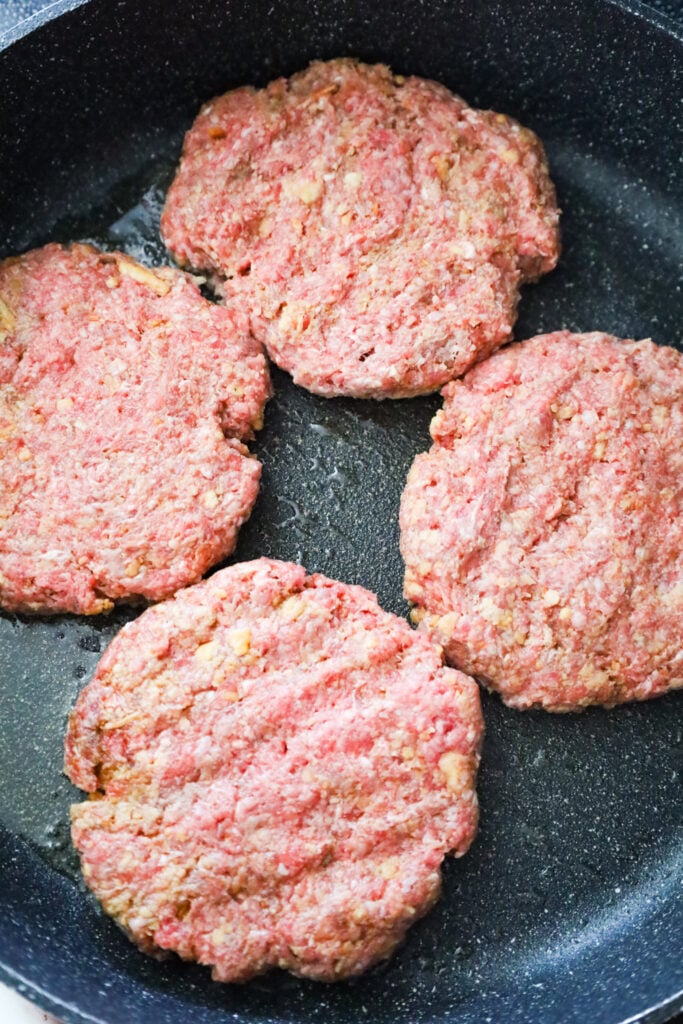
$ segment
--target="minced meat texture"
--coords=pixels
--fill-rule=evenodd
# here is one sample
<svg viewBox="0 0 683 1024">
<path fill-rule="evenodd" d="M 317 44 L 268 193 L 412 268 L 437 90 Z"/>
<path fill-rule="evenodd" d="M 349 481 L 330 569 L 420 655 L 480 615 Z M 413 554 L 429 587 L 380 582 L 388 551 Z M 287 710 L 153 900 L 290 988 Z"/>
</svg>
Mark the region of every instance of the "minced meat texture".
<svg viewBox="0 0 683 1024">
<path fill-rule="evenodd" d="M 393 76 L 387 68 L 344 59 L 316 63 L 292 78 L 275 80 L 265 89 L 239 88 L 205 104 L 185 140 L 181 163 L 161 217 L 164 239 L 180 263 L 210 272 L 225 301 L 249 309 L 253 330 L 264 342 L 272 359 L 304 387 L 319 394 L 394 398 L 432 392 L 511 337 L 520 285 L 552 269 L 559 255 L 558 211 L 543 149 L 535 134 L 503 114 L 475 110 L 441 85 L 414 77 Z"/>
<path fill-rule="evenodd" d="M 241 443 L 259 427 L 270 386 L 265 360 L 243 317 L 205 300 L 189 275 L 167 268 L 148 270 L 121 253 L 103 254 L 90 246 L 49 246 L 0 263 L 0 605 L 11 611 L 91 614 L 109 610 L 115 601 L 144 598 L 155 601 L 192 582 L 233 549 L 239 527 L 248 516 L 258 492 L 260 465 Z"/>
<path fill-rule="evenodd" d="M 514 708 L 542 707 L 557 711 L 650 698 L 683 685 L 683 357 L 679 351 L 647 342 L 622 341 L 600 333 L 577 335 L 562 332 L 535 338 L 507 348 L 444 389 L 444 406 L 432 423 L 433 448 L 415 459 L 401 503 L 401 548 L 406 565 L 405 594 L 415 605 L 414 615 L 445 648 L 450 663 L 479 676 Z"/>
<path fill-rule="evenodd" d="M 470 678 L 444 666 L 441 650 L 399 618 L 383 611 L 368 591 L 313 575 L 296 565 L 263 559 L 230 567 L 147 611 L 117 634 L 75 706 L 66 741 L 66 770 L 74 783 L 92 794 L 90 800 L 72 807 L 72 832 L 88 886 L 135 942 L 149 953 L 167 949 L 211 967 L 217 981 L 244 980 L 275 965 L 309 978 L 332 981 L 360 973 L 392 952 L 409 927 L 437 900 L 444 854 L 464 854 L 477 827 L 476 775 L 483 727 L 477 686 Z"/>
</svg>

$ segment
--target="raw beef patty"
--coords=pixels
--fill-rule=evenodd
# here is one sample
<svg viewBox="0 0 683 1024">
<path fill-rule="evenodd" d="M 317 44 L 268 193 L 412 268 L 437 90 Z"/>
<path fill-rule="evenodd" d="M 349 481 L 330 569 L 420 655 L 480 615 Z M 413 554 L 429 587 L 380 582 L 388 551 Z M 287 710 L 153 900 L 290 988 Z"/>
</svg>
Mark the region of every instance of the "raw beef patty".
<svg viewBox="0 0 683 1024">
<path fill-rule="evenodd" d="M 87 245 L 74 245 L 70 250 L 51 245 L 0 265 L 0 604 L 12 611 L 96 613 L 110 609 L 114 601 L 135 598 L 160 599 L 191 582 L 233 549 L 239 527 L 248 516 L 258 491 L 260 466 L 241 442 L 259 426 L 270 385 L 265 361 L 245 322 L 234 313 L 205 301 L 189 276 L 169 268 L 150 271 L 120 253 L 104 254 Z"/>
<path fill-rule="evenodd" d="M 171 950 L 212 967 L 217 981 L 243 980 L 276 965 L 306 977 L 329 981 L 357 974 L 391 953 L 410 925 L 431 907 L 440 889 L 440 865 L 446 852 L 465 853 L 477 829 L 475 783 L 482 729 L 478 690 L 473 680 L 443 665 L 441 650 L 399 618 L 384 612 L 367 590 L 311 575 L 296 565 L 263 559 L 234 566 L 148 610 L 114 639 L 73 711 L 66 743 L 66 769 L 72 780 L 95 797 L 72 808 L 72 832 L 87 882 L 104 907 L 145 951 Z"/>
<path fill-rule="evenodd" d="M 550 270 L 558 260 L 558 212 L 542 146 L 534 134 L 503 114 L 474 110 L 441 85 L 414 77 L 393 76 L 385 66 L 368 66 L 347 59 L 316 63 L 292 78 L 276 80 L 265 89 L 239 88 L 205 105 L 185 139 L 181 165 L 169 193 L 162 220 L 164 239 L 180 263 L 213 273 L 220 293 L 250 310 L 252 326 L 275 362 L 293 375 L 295 382 L 319 394 L 394 398 L 433 391 L 511 337 L 520 284 Z"/>
<path fill-rule="evenodd" d="M 621 340 L 602 334 L 573 335 L 565 332 L 538 337 L 506 349 L 444 389 L 445 404 L 432 423 L 433 448 L 415 459 L 401 503 L 402 551 L 406 563 L 405 594 L 416 606 L 414 614 L 444 647 L 450 663 L 479 676 L 515 708 L 539 706 L 558 711 L 650 698 L 683 685 L 683 355 L 672 348 Z"/>
</svg>

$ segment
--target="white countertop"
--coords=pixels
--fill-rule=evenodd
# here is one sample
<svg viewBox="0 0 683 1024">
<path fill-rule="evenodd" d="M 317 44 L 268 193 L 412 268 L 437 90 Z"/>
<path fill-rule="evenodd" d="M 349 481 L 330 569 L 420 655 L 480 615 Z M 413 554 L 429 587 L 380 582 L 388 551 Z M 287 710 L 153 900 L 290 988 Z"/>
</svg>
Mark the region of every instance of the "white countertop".
<svg viewBox="0 0 683 1024">
<path fill-rule="evenodd" d="M 21 997 L 14 991 L 0 983 L 0 1021 L 4 1024 L 59 1024 L 56 1019 L 38 1008 L 31 1003 Z"/>
</svg>

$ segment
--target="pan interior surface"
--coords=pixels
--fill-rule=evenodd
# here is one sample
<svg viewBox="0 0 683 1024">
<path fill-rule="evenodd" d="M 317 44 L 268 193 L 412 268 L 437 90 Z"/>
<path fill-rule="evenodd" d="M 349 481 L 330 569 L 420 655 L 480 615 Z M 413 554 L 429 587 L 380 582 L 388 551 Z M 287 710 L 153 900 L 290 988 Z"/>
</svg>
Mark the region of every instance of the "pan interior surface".
<svg viewBox="0 0 683 1024">
<path fill-rule="evenodd" d="M 124 609 L 95 619 L 0 617 L 0 976 L 69 1022 L 320 1022 L 326 1024 L 449 1022 L 577 1022 L 664 1021 L 683 1003 L 683 694 L 646 704 L 566 716 L 511 712 L 497 698 L 484 695 L 487 735 L 480 778 L 481 830 L 468 856 L 445 864 L 443 898 L 391 961 L 356 982 L 324 987 L 274 972 L 242 987 L 212 984 L 207 970 L 172 959 L 157 963 L 138 952 L 85 892 L 68 836 L 68 805 L 82 796 L 61 775 L 63 735 L 69 710 L 109 640 L 137 611 Z M 321 0 L 313 5 L 181 0 L 170 9 L 159 1 L 91 0 L 20 39 L 0 55 L 4 126 L 0 138 L 0 257 L 52 240 L 88 239 L 153 264 L 165 260 L 157 220 L 185 132 L 201 101 L 234 84 L 259 84 L 302 67 L 312 58 L 350 54 L 441 81 L 473 103 L 515 115 L 539 133 L 546 145 L 563 212 L 564 253 L 558 270 L 522 295 L 516 338 L 567 327 L 677 344 L 683 309 L 680 281 L 683 249 L 679 103 L 683 45 L 670 31 L 614 3 L 439 2 L 385 5 Z M 253 449 L 265 466 L 261 493 L 232 560 L 269 556 L 301 562 L 307 569 L 370 588 L 389 611 L 405 615 L 397 522 L 398 503 L 410 462 L 429 445 L 428 427 L 439 397 L 384 403 L 317 399 L 274 370 L 275 395 Z"/>
</svg>

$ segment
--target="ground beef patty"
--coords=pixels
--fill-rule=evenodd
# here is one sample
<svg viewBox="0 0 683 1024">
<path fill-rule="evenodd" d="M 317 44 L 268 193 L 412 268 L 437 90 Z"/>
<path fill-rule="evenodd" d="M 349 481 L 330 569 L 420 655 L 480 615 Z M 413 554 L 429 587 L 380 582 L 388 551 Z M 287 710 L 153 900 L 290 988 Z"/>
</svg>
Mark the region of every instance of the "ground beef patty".
<svg viewBox="0 0 683 1024">
<path fill-rule="evenodd" d="M 275 362 L 293 375 L 295 382 L 319 394 L 383 398 L 431 392 L 511 337 L 520 284 L 552 269 L 558 257 L 558 212 L 542 146 L 533 133 L 504 115 L 472 109 L 441 85 L 412 77 L 393 76 L 385 66 L 368 66 L 347 59 L 313 63 L 305 72 L 273 82 L 264 90 L 239 88 L 205 105 L 185 140 L 182 160 L 162 217 L 164 239 L 180 262 L 215 274 L 225 300 L 235 299 L 251 311 L 252 325 Z"/>
<path fill-rule="evenodd" d="M 434 903 L 440 888 L 440 865 L 446 852 L 465 853 L 477 829 L 475 782 L 483 726 L 476 683 L 443 665 L 442 651 L 400 619 L 383 611 L 367 590 L 311 575 L 297 565 L 263 559 L 233 566 L 149 610 L 116 637 L 75 707 L 66 742 L 66 770 L 74 782 L 97 797 L 72 808 L 72 830 L 87 882 L 104 907 L 145 951 L 170 950 L 212 966 L 217 981 L 244 980 L 277 964 L 305 977 L 331 981 L 359 973 L 391 953 L 410 925 Z"/>
<path fill-rule="evenodd" d="M 241 442 L 260 424 L 269 387 L 266 363 L 242 318 L 205 300 L 189 276 L 168 268 L 149 271 L 121 254 L 104 254 L 87 245 L 51 245 L 0 265 L 0 604 L 13 611 L 96 613 L 110 609 L 115 600 L 139 597 L 157 600 L 198 579 L 207 568 L 232 550 L 240 524 L 247 518 L 258 491 L 260 466 Z"/>
<path fill-rule="evenodd" d="M 406 564 L 405 595 L 417 605 L 414 614 L 446 648 L 450 663 L 478 675 L 514 708 L 540 706 L 556 711 L 650 698 L 683 685 L 683 444 L 683 356 L 676 350 L 644 342 L 622 341 L 600 333 L 574 335 L 564 332 L 535 338 L 502 351 L 444 390 L 445 404 L 432 423 L 433 448 L 415 459 L 401 503 L 402 551 Z"/>
</svg>

